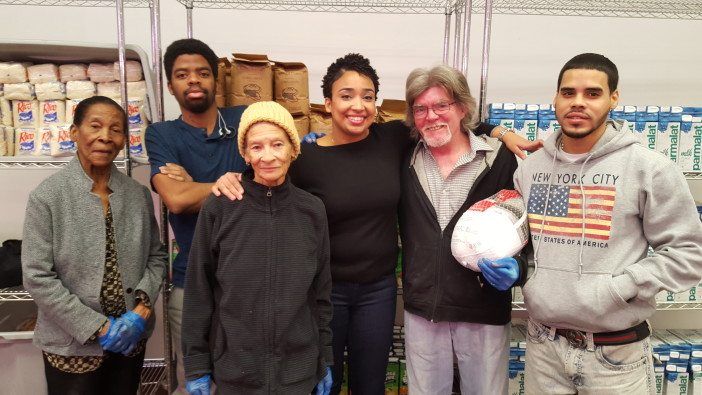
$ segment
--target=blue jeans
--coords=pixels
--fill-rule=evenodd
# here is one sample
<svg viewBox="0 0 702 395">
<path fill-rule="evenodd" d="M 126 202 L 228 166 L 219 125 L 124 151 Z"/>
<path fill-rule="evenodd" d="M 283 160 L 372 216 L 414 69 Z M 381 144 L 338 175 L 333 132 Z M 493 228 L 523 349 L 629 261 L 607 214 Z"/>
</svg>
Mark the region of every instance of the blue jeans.
<svg viewBox="0 0 702 395">
<path fill-rule="evenodd" d="M 389 352 L 391 347 L 395 312 L 397 284 L 394 275 L 389 275 L 374 283 L 363 284 L 344 282 L 333 282 L 331 300 L 334 308 L 333 317 L 330 324 L 333 336 L 332 340 L 334 357 L 332 394 L 336 395 L 340 391 L 343 373 L 344 350 L 348 350 L 348 362 L 349 386 L 354 395 L 377 395 L 386 393 L 384 386 Z"/>
<path fill-rule="evenodd" d="M 566 338 L 554 333 L 556 331 L 530 319 L 528 325 L 525 378 L 526 395 L 561 394 L 601 395 L 642 395 L 655 393 L 655 380 L 650 342 L 650 338 L 623 345 L 595 345 L 589 337 L 586 350 L 572 347 Z"/>
</svg>

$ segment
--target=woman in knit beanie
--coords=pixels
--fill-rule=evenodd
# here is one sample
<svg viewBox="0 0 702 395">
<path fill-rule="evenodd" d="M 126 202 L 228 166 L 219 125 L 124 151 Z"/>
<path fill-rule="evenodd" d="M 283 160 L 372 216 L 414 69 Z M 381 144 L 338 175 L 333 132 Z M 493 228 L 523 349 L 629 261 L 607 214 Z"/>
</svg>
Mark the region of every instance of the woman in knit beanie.
<svg viewBox="0 0 702 395">
<path fill-rule="evenodd" d="M 329 238 L 325 208 L 320 199 L 292 185 L 286 176 L 290 165 L 300 152 L 300 143 L 293 119 L 288 111 L 275 102 L 260 102 L 251 105 L 243 112 L 238 131 L 239 150 L 250 167 L 242 176 L 242 186 L 247 190 L 242 200 L 231 200 L 224 196 L 210 196 L 202 207 L 194 235 L 185 282 L 182 340 L 187 388 L 191 394 L 209 395 L 211 382 L 215 382 L 220 393 L 310 394 L 328 395 L 331 386 L 332 342 L 329 324 L 332 313 L 330 298 L 331 288 Z"/>
</svg>

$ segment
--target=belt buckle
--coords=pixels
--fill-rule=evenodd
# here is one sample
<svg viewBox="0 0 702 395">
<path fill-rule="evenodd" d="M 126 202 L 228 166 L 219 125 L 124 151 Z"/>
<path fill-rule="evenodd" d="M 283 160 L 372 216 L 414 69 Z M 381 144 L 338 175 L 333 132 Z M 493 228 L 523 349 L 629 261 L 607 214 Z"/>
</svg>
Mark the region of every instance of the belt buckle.
<svg viewBox="0 0 702 395">
<path fill-rule="evenodd" d="M 565 330 L 565 336 L 570 345 L 575 348 L 582 349 L 587 348 L 587 337 L 585 333 L 581 331 L 576 330 L 572 330 L 568 329 L 570 330 Z"/>
</svg>

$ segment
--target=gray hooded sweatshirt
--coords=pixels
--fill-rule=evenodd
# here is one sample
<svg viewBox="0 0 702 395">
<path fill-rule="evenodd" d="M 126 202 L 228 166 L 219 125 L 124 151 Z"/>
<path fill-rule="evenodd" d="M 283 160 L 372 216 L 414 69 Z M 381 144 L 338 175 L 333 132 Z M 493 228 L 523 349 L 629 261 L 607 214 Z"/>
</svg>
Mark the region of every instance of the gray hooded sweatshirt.
<svg viewBox="0 0 702 395">
<path fill-rule="evenodd" d="M 682 292 L 698 284 L 702 275 L 702 227 L 688 186 L 680 170 L 666 157 L 639 144 L 625 124 L 608 121 L 606 131 L 588 154 L 574 162 L 566 160 L 560 147 L 561 133 L 555 134 L 545 142 L 545 146 L 521 163 L 514 176 L 515 187 L 523 196 L 527 205 L 534 256 L 535 270 L 522 289 L 530 318 L 549 326 L 593 332 L 617 331 L 634 326 L 649 318 L 655 311 L 655 295 L 662 290 Z M 654 250 L 653 256 L 646 256 L 649 244 Z"/>
</svg>

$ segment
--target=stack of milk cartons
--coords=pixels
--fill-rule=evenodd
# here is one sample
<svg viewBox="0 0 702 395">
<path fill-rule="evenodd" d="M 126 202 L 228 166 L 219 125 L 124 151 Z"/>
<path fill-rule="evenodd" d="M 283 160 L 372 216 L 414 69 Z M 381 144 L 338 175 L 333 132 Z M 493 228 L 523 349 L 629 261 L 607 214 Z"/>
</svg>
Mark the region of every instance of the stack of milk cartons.
<svg viewBox="0 0 702 395">
<path fill-rule="evenodd" d="M 493 125 L 498 125 L 508 129 L 514 128 L 515 103 L 491 103 L 489 106 L 489 123 Z"/>
<path fill-rule="evenodd" d="M 690 351 L 690 357 L 688 366 L 689 380 L 689 394 L 694 395 L 702 395 L 702 330 L 696 329 L 676 329 L 670 331 L 689 345 Z"/>
<path fill-rule="evenodd" d="M 625 127 L 630 131 L 634 131 L 635 127 L 637 107 L 635 106 L 625 105 L 621 120 L 625 121 Z"/>
<path fill-rule="evenodd" d="M 641 144 L 651 150 L 656 150 L 656 136 L 657 136 L 660 108 L 656 106 L 640 106 L 636 108 L 635 121 L 635 128 L 632 130 L 636 135 Z"/>
<path fill-rule="evenodd" d="M 665 290 L 658 293 L 655 298 L 656 302 L 661 303 L 698 303 L 702 302 L 702 283 L 685 291 L 677 293 L 670 291 Z"/>
<path fill-rule="evenodd" d="M 609 114 L 609 118 L 615 120 L 622 120 L 624 115 L 624 106 L 616 106 L 614 109 L 610 110 Z"/>
<path fill-rule="evenodd" d="M 553 105 L 549 104 L 540 104 L 538 112 L 538 123 L 537 138 L 544 141 L 548 139 L 551 135 L 560 130 L 560 126 L 557 120 L 555 115 L 555 111 Z"/>
<path fill-rule="evenodd" d="M 669 358 L 665 363 L 664 393 L 668 395 L 688 395 L 690 376 L 688 370 L 692 349 L 690 344 L 669 331 L 665 330 L 655 330 L 653 335 L 666 344 Z"/>
<path fill-rule="evenodd" d="M 666 364 L 670 359 L 670 353 L 668 345 L 657 337 L 652 335 L 649 339 L 652 351 L 655 381 L 655 394 L 660 395 L 664 394 L 665 386 L 665 368 Z"/>
<path fill-rule="evenodd" d="M 683 114 L 681 118 L 680 141 L 678 164 L 683 172 L 698 172 L 702 171 L 702 114 L 698 116 L 691 114 Z"/>
<path fill-rule="evenodd" d="M 539 105 L 533 104 L 515 104 L 514 121 L 514 130 L 519 135 L 530 141 L 535 141 L 537 138 Z"/>
<path fill-rule="evenodd" d="M 525 388 L 525 365 L 526 337 L 527 329 L 521 325 L 513 325 L 511 329 L 510 349 L 509 353 L 508 382 L 508 395 L 515 395 L 524 394 Z"/>
<path fill-rule="evenodd" d="M 626 121 L 630 124 L 629 128 L 633 130 L 636 117 L 636 106 L 617 106 L 616 108 L 610 111 L 610 118 L 617 121 Z"/>
<path fill-rule="evenodd" d="M 660 109 L 658 127 L 658 131 L 656 139 L 656 151 L 660 152 L 673 161 L 677 163 L 679 151 L 679 142 L 682 117 L 682 107 L 661 107 Z"/>
</svg>

